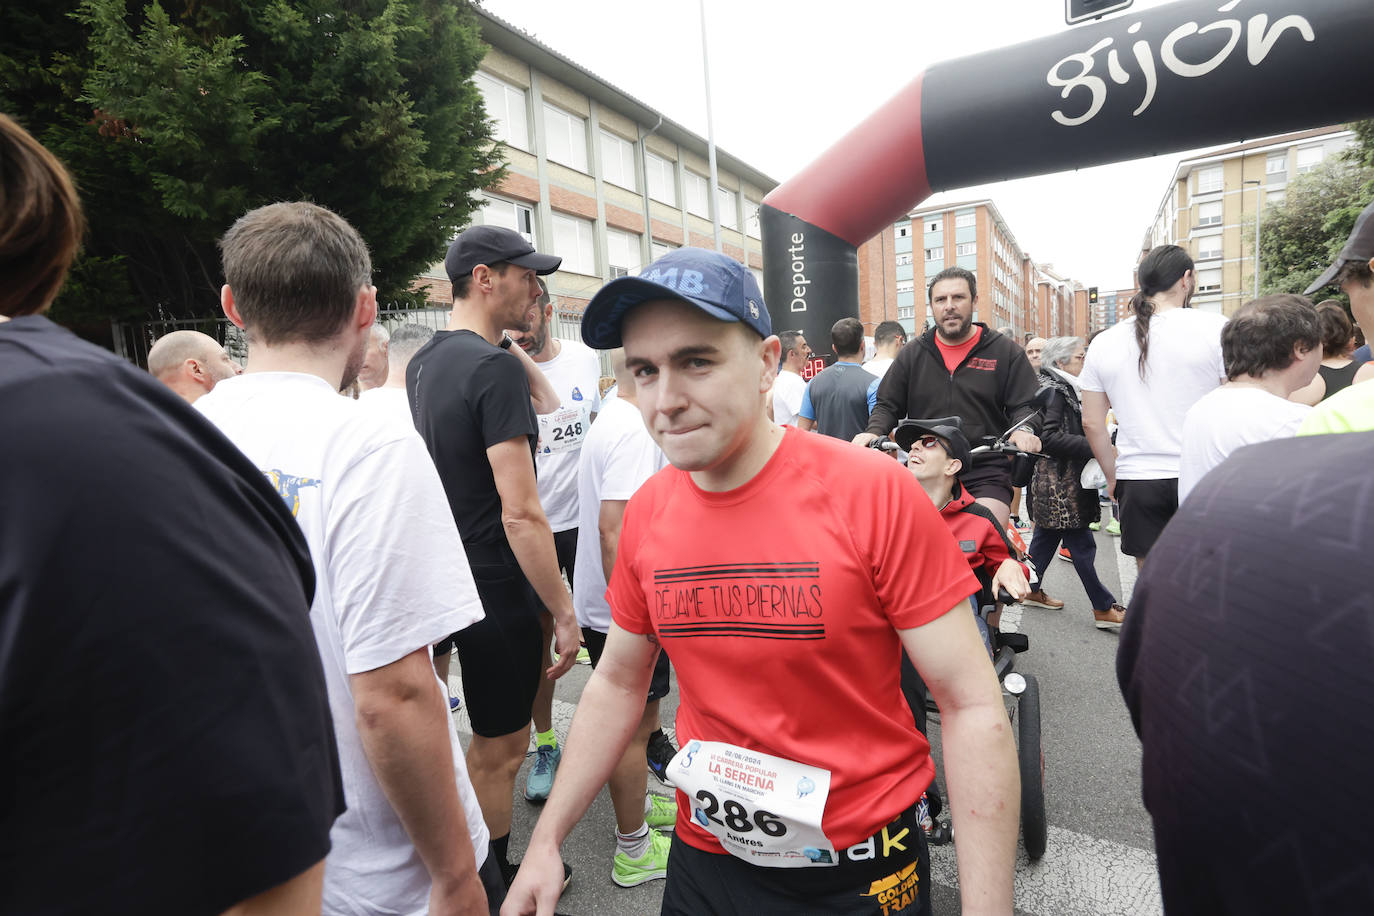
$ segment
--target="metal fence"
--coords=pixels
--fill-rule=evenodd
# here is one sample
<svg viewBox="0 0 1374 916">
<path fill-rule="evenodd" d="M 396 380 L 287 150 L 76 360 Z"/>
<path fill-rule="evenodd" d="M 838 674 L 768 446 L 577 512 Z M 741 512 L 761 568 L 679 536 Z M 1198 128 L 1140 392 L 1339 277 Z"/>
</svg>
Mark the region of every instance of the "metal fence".
<svg viewBox="0 0 1374 916">
<path fill-rule="evenodd" d="M 247 358 L 247 342 L 243 332 L 223 317 L 148 320 L 133 322 L 112 322 L 114 349 L 116 354 L 146 369 L 148 351 L 160 337 L 177 330 L 194 330 L 207 334 L 223 345 L 232 358 L 242 364 Z M 405 323 L 416 323 L 442 331 L 448 324 L 451 310 L 441 307 L 401 308 L 393 306 L 379 309 L 377 321 L 391 333 Z M 580 340 L 581 311 L 556 306 L 551 326 L 553 336 L 563 339 Z M 602 351 L 599 355 L 602 376 L 611 376 L 609 355 Z"/>
</svg>

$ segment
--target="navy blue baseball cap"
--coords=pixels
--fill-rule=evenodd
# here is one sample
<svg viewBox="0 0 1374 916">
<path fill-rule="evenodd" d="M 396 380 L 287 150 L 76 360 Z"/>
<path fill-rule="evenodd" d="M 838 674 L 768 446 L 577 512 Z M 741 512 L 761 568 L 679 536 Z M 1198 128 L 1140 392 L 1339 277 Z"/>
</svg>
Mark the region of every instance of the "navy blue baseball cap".
<svg viewBox="0 0 1374 916">
<path fill-rule="evenodd" d="M 601 288 L 586 307 L 582 322 L 582 338 L 589 347 L 604 350 L 622 346 L 621 328 L 624 317 L 632 308 L 647 301 L 668 299 L 681 301 L 694 306 L 716 319 L 742 323 L 765 338 L 772 334 L 771 320 L 757 282 L 751 272 L 742 264 L 722 254 L 700 248 L 684 247 L 669 252 L 645 268 L 639 276 L 628 276 L 615 279 Z"/>
</svg>

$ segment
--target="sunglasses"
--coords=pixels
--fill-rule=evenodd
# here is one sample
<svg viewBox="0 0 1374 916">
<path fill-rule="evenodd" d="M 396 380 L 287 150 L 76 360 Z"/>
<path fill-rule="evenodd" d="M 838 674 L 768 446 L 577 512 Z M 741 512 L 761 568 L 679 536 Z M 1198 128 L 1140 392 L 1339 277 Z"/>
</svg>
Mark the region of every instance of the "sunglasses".
<svg viewBox="0 0 1374 916">
<path fill-rule="evenodd" d="M 927 435 L 913 441 L 913 446 L 918 445 L 924 450 L 931 450 L 938 447 L 952 457 L 952 454 L 941 439 L 932 435 Z"/>
</svg>

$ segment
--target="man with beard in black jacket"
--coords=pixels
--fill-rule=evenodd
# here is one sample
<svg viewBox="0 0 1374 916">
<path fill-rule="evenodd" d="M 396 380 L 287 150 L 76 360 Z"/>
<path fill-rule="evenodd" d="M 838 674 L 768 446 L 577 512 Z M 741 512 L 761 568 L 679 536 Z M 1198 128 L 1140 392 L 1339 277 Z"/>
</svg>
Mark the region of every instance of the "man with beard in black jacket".
<svg viewBox="0 0 1374 916">
<path fill-rule="evenodd" d="M 903 348 L 881 382 L 866 431 L 852 440 L 861 445 L 891 432 L 904 417 L 958 416 L 972 445 L 980 444 L 981 437 L 998 435 L 1015 424 L 1022 424 L 1010 437 L 1011 443 L 1028 452 L 1039 452 L 1040 442 L 1030 421 L 1031 402 L 1039 386 L 1026 355 L 1016 342 L 971 319 L 977 300 L 977 283 L 973 272 L 954 266 L 935 275 L 928 288 L 930 307 L 935 326 L 910 345 Z M 1009 522 L 1012 491 L 1010 461 L 1005 455 L 977 455 L 971 468 L 960 477 L 963 487 L 994 514 L 1003 529 Z"/>
</svg>

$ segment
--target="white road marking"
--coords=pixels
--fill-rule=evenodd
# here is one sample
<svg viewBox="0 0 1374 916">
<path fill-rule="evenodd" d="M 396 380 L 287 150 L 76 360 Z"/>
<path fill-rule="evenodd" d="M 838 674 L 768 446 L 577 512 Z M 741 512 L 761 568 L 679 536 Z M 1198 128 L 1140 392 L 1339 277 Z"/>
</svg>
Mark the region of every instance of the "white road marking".
<svg viewBox="0 0 1374 916">
<path fill-rule="evenodd" d="M 1038 863 L 1030 863 L 1023 851 L 1019 853 L 1015 880 L 1014 903 L 1017 910 L 1044 916 L 1161 916 L 1163 907 L 1153 852 L 1051 826 L 1047 851 Z M 956 889 L 958 881 L 954 846 L 931 847 L 931 881 Z"/>
</svg>

